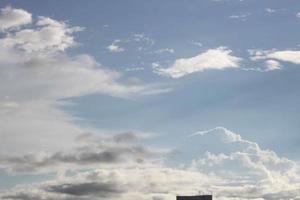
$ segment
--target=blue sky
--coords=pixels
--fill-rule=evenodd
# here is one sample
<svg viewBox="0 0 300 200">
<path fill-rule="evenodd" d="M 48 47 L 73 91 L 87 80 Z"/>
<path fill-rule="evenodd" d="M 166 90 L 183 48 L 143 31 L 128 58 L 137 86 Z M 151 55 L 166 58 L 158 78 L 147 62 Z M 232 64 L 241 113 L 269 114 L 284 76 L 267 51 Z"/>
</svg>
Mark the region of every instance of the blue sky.
<svg viewBox="0 0 300 200">
<path fill-rule="evenodd" d="M 188 1 L 139 1 L 135 0 L 121 1 L 10 1 L 2 0 L 0 4 L 1 9 L 0 22 L 0 86 L 1 133 L 0 154 L 0 197 L 4 199 L 66 199 L 70 198 L 91 199 L 98 195 L 108 199 L 115 199 L 111 192 L 120 194 L 120 198 L 172 199 L 172 195 L 182 192 L 194 194 L 199 191 L 214 192 L 217 199 L 253 199 L 300 198 L 299 151 L 300 85 L 300 5 L 298 1 L 218 0 Z M 171 182 L 153 178 L 156 185 L 170 184 L 165 193 L 158 190 L 148 191 L 148 181 L 141 189 L 145 193 L 136 193 L 124 186 L 123 179 L 139 188 L 145 174 L 150 177 L 165 176 L 175 177 Z M 188 182 L 179 175 L 186 174 L 186 178 L 195 177 L 195 183 L 188 183 L 186 188 L 178 189 L 182 182 Z M 121 178 L 100 182 L 115 170 Z M 91 182 L 88 173 L 96 173 L 99 180 Z M 262 190 L 252 195 L 249 188 L 262 188 Z M 98 191 L 84 190 L 87 183 Z M 132 183 L 128 180 L 131 173 L 137 175 Z M 107 153 L 114 155 L 110 160 L 101 153 Z M 31 186 L 37 188 L 32 194 L 29 190 Z M 198 183 L 196 178 L 203 179 L 205 183 Z M 75 187 L 64 191 L 66 185 Z M 144 171 L 133 171 L 134 166 Z M 243 188 L 235 187 L 243 182 Z M 230 183 L 229 178 L 234 177 Z"/>
</svg>

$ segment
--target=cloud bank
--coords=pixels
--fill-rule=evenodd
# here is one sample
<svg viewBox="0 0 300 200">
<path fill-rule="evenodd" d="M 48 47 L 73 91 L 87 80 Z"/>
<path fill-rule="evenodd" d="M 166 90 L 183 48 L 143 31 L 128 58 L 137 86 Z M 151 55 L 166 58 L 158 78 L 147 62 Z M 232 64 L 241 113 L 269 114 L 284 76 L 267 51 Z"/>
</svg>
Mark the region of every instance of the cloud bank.
<svg viewBox="0 0 300 200">
<path fill-rule="evenodd" d="M 58 199 L 130 199 L 134 198 L 145 199 L 174 199 L 176 194 L 196 194 L 200 191 L 207 193 L 213 192 L 215 200 L 230 200 L 239 199 L 244 200 L 263 199 L 267 200 L 284 199 L 300 199 L 300 171 L 298 163 L 287 158 L 278 156 L 275 152 L 267 149 L 263 149 L 256 143 L 242 138 L 241 135 L 234 133 L 223 127 L 218 127 L 210 130 L 198 132 L 188 137 L 185 141 L 185 149 L 178 149 L 182 152 L 186 151 L 190 153 L 194 151 L 198 156 L 194 158 L 181 167 L 170 166 L 165 162 L 153 162 L 153 158 L 162 155 L 161 153 L 157 154 L 152 154 L 153 157 L 146 156 L 147 154 L 140 154 L 140 157 L 144 159 L 144 162 L 137 162 L 133 163 L 129 160 L 124 160 L 122 165 L 116 162 L 111 163 L 110 167 L 105 167 L 100 160 L 99 165 L 88 171 L 84 172 L 77 171 L 75 176 L 65 176 L 58 179 L 30 185 L 22 185 L 10 190 L 4 191 L 2 195 L 2 199 Z M 104 143 L 116 142 L 136 144 L 136 140 L 134 135 L 124 133 L 106 139 Z M 217 148 L 208 148 L 204 151 L 196 148 L 203 146 L 208 143 L 212 147 L 219 147 L 218 152 L 214 152 Z M 125 138 L 120 141 L 116 138 Z M 83 165 L 79 161 L 78 165 Z"/>
</svg>

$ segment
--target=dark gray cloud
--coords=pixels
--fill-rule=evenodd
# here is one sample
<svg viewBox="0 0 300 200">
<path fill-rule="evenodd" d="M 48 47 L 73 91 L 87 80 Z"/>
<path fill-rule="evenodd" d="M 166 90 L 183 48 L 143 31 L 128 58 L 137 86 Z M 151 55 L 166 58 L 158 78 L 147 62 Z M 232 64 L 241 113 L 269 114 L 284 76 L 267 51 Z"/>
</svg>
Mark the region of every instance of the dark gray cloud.
<svg viewBox="0 0 300 200">
<path fill-rule="evenodd" d="M 36 154 L 29 154 L 21 156 L 15 157 L 0 157 L 0 163 L 4 163 L 11 172 L 20 173 L 33 172 L 37 172 L 41 170 L 47 170 L 47 169 L 61 164 L 65 164 L 84 165 L 101 163 L 110 164 L 120 162 L 122 159 L 123 153 L 118 151 L 112 151 L 107 150 L 105 151 L 94 152 L 90 151 L 80 152 L 67 153 L 59 152 L 52 154 L 46 155 L 42 157 Z"/>
<path fill-rule="evenodd" d="M 43 194 L 39 193 L 33 194 L 30 192 L 19 192 L 19 193 L 3 196 L 0 198 L 7 200 L 89 200 L 83 197 L 78 197 L 74 196 L 68 197 L 67 196 L 63 197 L 62 196 L 58 197 L 48 197 L 50 196 L 45 197 Z"/>
<path fill-rule="evenodd" d="M 135 141 L 141 138 L 141 137 L 131 131 L 127 132 L 125 132 L 123 133 L 117 134 L 113 137 L 114 141 L 119 142 L 130 142 Z"/>
<path fill-rule="evenodd" d="M 8 195 L 6 196 L 2 196 L 2 199 L 17 200 L 41 200 L 41 197 L 39 196 L 35 196 L 28 194 L 23 193 L 19 193 L 19 194 Z"/>
<path fill-rule="evenodd" d="M 58 167 L 63 165 L 69 167 L 88 167 L 89 165 L 108 164 L 114 164 L 125 163 L 131 161 L 141 163 L 146 159 L 165 155 L 170 152 L 149 147 L 137 141 L 140 137 L 136 134 L 132 132 L 126 132 L 109 136 L 95 137 L 91 134 L 87 134 L 81 135 L 77 138 L 79 145 L 75 148 L 68 151 L 62 151 L 51 153 L 41 153 L 29 154 L 18 156 L 0 156 L 0 167 L 4 168 L 11 173 L 35 173 L 53 171 Z"/>
<path fill-rule="evenodd" d="M 44 190 L 51 192 L 70 195 L 77 196 L 92 196 L 96 195 L 99 197 L 107 197 L 114 196 L 121 193 L 125 192 L 126 191 L 119 186 L 113 183 L 108 183 L 90 182 L 87 182 L 83 183 L 69 183 L 57 185 L 50 186 Z"/>
</svg>

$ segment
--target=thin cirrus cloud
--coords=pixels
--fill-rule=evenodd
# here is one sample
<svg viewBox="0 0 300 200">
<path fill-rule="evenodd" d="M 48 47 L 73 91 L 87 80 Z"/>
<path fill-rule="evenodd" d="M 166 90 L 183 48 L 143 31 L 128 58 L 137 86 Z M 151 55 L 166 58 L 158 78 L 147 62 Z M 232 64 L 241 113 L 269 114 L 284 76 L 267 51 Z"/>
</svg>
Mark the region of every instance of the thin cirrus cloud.
<svg viewBox="0 0 300 200">
<path fill-rule="evenodd" d="M 191 74 L 208 70 L 221 70 L 233 68 L 239 68 L 239 64 L 242 59 L 233 55 L 231 50 L 225 47 L 219 47 L 214 49 L 210 49 L 196 56 L 188 58 L 183 58 L 175 60 L 173 64 L 170 67 L 166 68 L 155 67 L 155 72 L 161 75 L 168 76 L 174 78 L 179 78 Z"/>
<path fill-rule="evenodd" d="M 158 54 L 165 53 L 173 53 L 176 51 L 174 49 L 170 48 L 161 48 L 163 49 L 159 49 L 154 52 Z"/>
<path fill-rule="evenodd" d="M 146 51 L 150 50 L 148 48 L 155 44 L 155 40 L 149 37 L 144 34 L 140 33 L 135 33 L 126 38 L 120 39 L 115 39 L 110 45 L 106 46 L 106 48 L 109 52 L 114 53 L 119 53 L 125 51 L 125 48 L 121 46 L 123 45 L 131 43 L 136 43 L 136 50 L 141 51 Z M 156 53 L 161 53 L 166 52 L 173 53 L 174 51 L 173 49 L 167 48 L 165 49 L 160 49 L 155 52 Z"/>
</svg>

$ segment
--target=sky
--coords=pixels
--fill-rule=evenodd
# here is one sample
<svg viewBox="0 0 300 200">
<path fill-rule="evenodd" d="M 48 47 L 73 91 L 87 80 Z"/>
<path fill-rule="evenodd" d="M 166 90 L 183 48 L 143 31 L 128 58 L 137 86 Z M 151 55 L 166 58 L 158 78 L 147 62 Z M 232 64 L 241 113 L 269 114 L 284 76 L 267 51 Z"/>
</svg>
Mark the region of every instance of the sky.
<svg viewBox="0 0 300 200">
<path fill-rule="evenodd" d="M 134 199 L 149 200 L 172 200 L 178 195 L 212 194 L 216 200 L 300 200 L 300 89 L 300 3 L 295 0 L 195 0 L 105 1 L 99 0 L 75 1 L 1 0 L 0 6 L 0 200 L 130 200 Z"/>
</svg>

